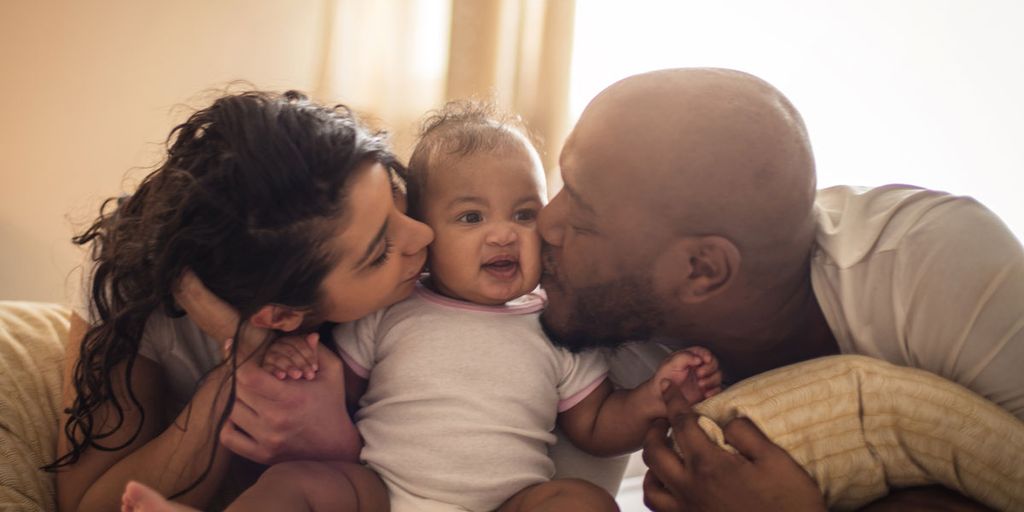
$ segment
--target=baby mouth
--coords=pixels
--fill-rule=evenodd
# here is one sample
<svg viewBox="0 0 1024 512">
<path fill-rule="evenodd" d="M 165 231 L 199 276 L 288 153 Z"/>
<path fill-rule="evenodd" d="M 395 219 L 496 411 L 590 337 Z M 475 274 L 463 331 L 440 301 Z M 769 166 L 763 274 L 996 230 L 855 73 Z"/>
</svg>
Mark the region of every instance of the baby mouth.
<svg viewBox="0 0 1024 512">
<path fill-rule="evenodd" d="M 501 257 L 493 258 L 482 265 L 482 268 L 490 274 L 499 277 L 508 278 L 514 276 L 518 269 L 518 262 L 515 258 L 507 256 L 503 256 Z"/>
</svg>

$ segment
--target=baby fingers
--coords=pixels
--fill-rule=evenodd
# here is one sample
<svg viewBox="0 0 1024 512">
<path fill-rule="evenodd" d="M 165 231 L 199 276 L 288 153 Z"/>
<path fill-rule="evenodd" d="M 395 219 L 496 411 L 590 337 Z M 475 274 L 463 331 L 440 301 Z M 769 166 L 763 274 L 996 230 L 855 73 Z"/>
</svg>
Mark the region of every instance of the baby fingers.
<svg viewBox="0 0 1024 512">
<path fill-rule="evenodd" d="M 317 370 L 315 363 L 310 361 L 294 344 L 283 342 L 275 342 L 267 351 L 264 357 L 262 366 L 280 379 L 286 376 L 295 379 L 305 378 L 309 381 L 313 379 Z"/>
</svg>

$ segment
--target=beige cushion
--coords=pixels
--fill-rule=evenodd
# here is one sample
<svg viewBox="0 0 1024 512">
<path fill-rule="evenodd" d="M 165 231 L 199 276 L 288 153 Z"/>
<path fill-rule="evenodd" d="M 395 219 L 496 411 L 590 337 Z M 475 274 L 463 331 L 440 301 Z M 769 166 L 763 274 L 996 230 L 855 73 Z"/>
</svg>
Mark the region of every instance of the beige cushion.
<svg viewBox="0 0 1024 512">
<path fill-rule="evenodd" d="M 69 322 L 69 308 L 54 304 L 0 301 L 0 462 L 0 510 L 34 511 L 39 510 L 55 510 L 54 475 L 41 471 L 40 467 L 54 460 L 61 399 L 63 356 Z"/>
<path fill-rule="evenodd" d="M 1024 422 L 969 390 L 926 371 L 892 365 L 881 360 L 860 356 L 837 356 L 813 360 L 768 372 L 734 385 L 725 392 L 695 406 L 701 415 L 700 424 L 713 439 L 724 445 L 720 426 L 737 416 L 749 417 L 769 438 L 789 452 L 818 483 L 831 509 L 854 509 L 887 494 L 890 488 L 939 483 L 998 510 L 1024 510 Z"/>
</svg>

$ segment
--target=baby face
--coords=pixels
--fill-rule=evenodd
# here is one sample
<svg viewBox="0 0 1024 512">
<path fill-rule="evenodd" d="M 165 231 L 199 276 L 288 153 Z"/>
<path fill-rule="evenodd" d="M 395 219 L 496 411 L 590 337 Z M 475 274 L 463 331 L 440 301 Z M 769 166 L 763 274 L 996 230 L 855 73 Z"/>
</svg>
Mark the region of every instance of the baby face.
<svg viewBox="0 0 1024 512">
<path fill-rule="evenodd" d="M 537 286 L 540 274 L 540 239 L 536 226 L 536 217 L 546 200 L 544 171 L 534 150 L 524 143 L 492 151 L 482 151 L 466 156 L 449 156 L 446 161 L 440 161 L 429 175 L 424 204 L 424 221 L 434 229 L 435 237 L 429 248 L 429 268 L 435 286 L 439 292 L 454 298 L 481 304 L 495 305 L 504 303 L 531 291 Z"/>
</svg>

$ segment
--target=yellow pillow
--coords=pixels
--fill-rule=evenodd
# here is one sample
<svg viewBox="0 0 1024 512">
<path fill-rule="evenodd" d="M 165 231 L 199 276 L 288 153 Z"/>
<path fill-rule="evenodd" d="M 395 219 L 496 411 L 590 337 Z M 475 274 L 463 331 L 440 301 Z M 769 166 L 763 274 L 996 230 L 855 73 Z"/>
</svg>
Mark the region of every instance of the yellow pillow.
<svg viewBox="0 0 1024 512">
<path fill-rule="evenodd" d="M 771 371 L 746 380 L 696 406 L 702 428 L 721 445 L 726 446 L 719 426 L 736 417 L 749 417 L 771 440 L 786 450 L 818 483 L 830 509 L 853 510 L 887 494 L 890 488 L 935 484 L 946 486 L 998 510 L 1024 510 L 1024 423 L 1008 412 L 959 385 L 922 370 L 896 366 L 880 360 L 861 356 L 844 355 L 817 359 Z"/>
<path fill-rule="evenodd" d="M 70 312 L 68 308 L 54 304 L 0 301 L 0 462 L 0 510 L 34 511 L 39 510 L 55 510 L 55 491 L 53 475 L 39 470 L 41 466 L 54 461 L 61 400 L 62 368 Z"/>
</svg>

